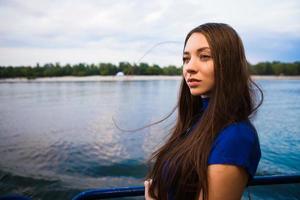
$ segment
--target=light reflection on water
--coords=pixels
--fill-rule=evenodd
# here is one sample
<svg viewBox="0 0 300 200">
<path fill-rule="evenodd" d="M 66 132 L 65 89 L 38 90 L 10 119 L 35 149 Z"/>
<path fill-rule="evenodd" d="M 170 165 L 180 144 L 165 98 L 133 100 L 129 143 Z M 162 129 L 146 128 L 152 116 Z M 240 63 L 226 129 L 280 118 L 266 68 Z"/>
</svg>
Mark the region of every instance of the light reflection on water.
<svg viewBox="0 0 300 200">
<path fill-rule="evenodd" d="M 156 121 L 160 119 L 170 112 L 176 103 L 179 81 L 171 80 L 157 81 L 78 82 L 28 83 L 0 83 L 0 90 L 0 194 L 15 192 L 24 193 L 39 199 L 53 199 L 55 194 L 58 199 L 68 198 L 84 189 L 136 185 L 141 185 L 147 170 L 146 162 L 150 155 L 167 137 L 167 133 L 174 121 L 174 115 L 164 123 L 136 132 L 122 132 L 114 126 L 112 118 L 116 119 L 118 125 L 125 129 L 134 129 Z M 265 93 L 265 101 L 254 121 L 259 133 L 263 155 L 258 171 L 258 175 L 275 174 L 291 174 L 300 172 L 300 123 L 300 81 L 270 80 L 258 81 Z M 257 199 L 273 198 L 268 189 L 256 188 L 252 191 Z M 290 197 L 299 195 L 299 185 L 288 188 L 298 188 L 294 193 L 289 192 Z"/>
</svg>

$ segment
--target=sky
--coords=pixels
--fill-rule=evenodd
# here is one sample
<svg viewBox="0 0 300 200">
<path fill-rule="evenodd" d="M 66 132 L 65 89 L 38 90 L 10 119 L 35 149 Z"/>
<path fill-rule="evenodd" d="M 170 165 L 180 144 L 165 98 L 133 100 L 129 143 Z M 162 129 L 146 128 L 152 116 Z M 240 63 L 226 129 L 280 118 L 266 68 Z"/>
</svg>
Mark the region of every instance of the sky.
<svg viewBox="0 0 300 200">
<path fill-rule="evenodd" d="M 150 0 L 25 0 L 0 0 L 0 66 L 9 66 L 32 65 L 58 62 L 64 64 L 111 62 L 116 64 L 123 61 L 133 63 L 146 62 L 150 64 L 158 64 L 162 66 L 171 65 L 181 66 L 182 62 L 182 51 L 184 39 L 187 33 L 196 26 L 209 22 L 217 22 L 226 23 L 233 27 L 240 35 L 244 44 L 247 58 L 250 63 L 255 64 L 259 62 L 270 61 L 294 62 L 300 60 L 300 0 L 254 0 L 250 1 L 236 0 L 219 1 L 215 0 Z"/>
</svg>

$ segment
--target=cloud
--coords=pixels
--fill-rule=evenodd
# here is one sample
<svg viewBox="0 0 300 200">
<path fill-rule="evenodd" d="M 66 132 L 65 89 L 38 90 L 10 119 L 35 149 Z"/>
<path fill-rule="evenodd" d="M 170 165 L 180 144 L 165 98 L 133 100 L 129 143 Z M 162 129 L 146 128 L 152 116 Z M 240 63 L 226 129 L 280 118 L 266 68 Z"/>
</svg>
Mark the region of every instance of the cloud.
<svg viewBox="0 0 300 200">
<path fill-rule="evenodd" d="M 101 62 L 115 62 L 123 61 L 136 62 L 151 46 L 164 41 L 177 41 L 178 43 L 160 45 L 144 57 L 143 61 L 165 65 L 170 64 L 180 64 L 183 39 L 188 31 L 199 24 L 207 22 L 224 22 L 229 24 L 237 30 L 243 39 L 250 63 L 267 60 L 281 60 L 290 61 L 299 60 L 300 56 L 294 52 L 299 52 L 300 28 L 298 21 L 300 17 L 300 2 L 296 0 L 281 1 L 277 0 L 255 1 L 247 2 L 234 0 L 222 1 L 191 1 L 168 0 L 164 1 L 115 0 L 107 1 L 90 0 L 84 1 L 74 0 L 54 1 L 46 0 L 42 1 L 34 0 L 27 1 L 15 0 L 1 0 L 0 5 L 0 65 L 33 65 L 38 62 L 42 63 L 47 62 L 75 63 L 82 62 L 92 63 Z"/>
</svg>

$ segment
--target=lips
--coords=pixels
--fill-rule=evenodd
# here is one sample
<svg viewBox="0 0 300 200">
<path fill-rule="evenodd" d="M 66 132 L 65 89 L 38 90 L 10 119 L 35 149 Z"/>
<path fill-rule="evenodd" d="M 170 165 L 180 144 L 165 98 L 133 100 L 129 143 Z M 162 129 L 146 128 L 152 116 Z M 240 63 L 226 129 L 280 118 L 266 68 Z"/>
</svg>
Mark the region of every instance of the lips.
<svg viewBox="0 0 300 200">
<path fill-rule="evenodd" d="M 188 86 L 191 87 L 196 87 L 200 85 L 201 84 L 201 80 L 193 78 L 189 78 L 187 82 Z"/>
</svg>

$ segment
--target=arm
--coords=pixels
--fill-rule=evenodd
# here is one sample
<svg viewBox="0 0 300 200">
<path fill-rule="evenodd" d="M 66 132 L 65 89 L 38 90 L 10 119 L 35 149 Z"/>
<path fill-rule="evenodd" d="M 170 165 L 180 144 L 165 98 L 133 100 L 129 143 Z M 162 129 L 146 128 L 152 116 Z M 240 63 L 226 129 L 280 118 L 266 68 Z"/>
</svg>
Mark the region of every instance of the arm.
<svg viewBox="0 0 300 200">
<path fill-rule="evenodd" d="M 239 122 L 231 125 L 227 127 L 219 134 L 214 143 L 208 159 L 208 190 L 209 200 L 217 200 L 221 199 L 228 200 L 233 200 L 240 199 L 249 177 L 253 177 L 256 171 L 261 155 L 261 153 L 258 138 L 256 131 L 248 122 Z"/>
<path fill-rule="evenodd" d="M 215 164 L 211 165 L 209 165 L 208 170 L 208 186 L 209 188 L 208 192 L 209 200 L 240 200 L 242 196 L 243 192 L 248 180 L 248 175 L 244 168 L 233 165 Z M 198 200 L 202 200 L 202 194 L 201 193 Z"/>
</svg>

